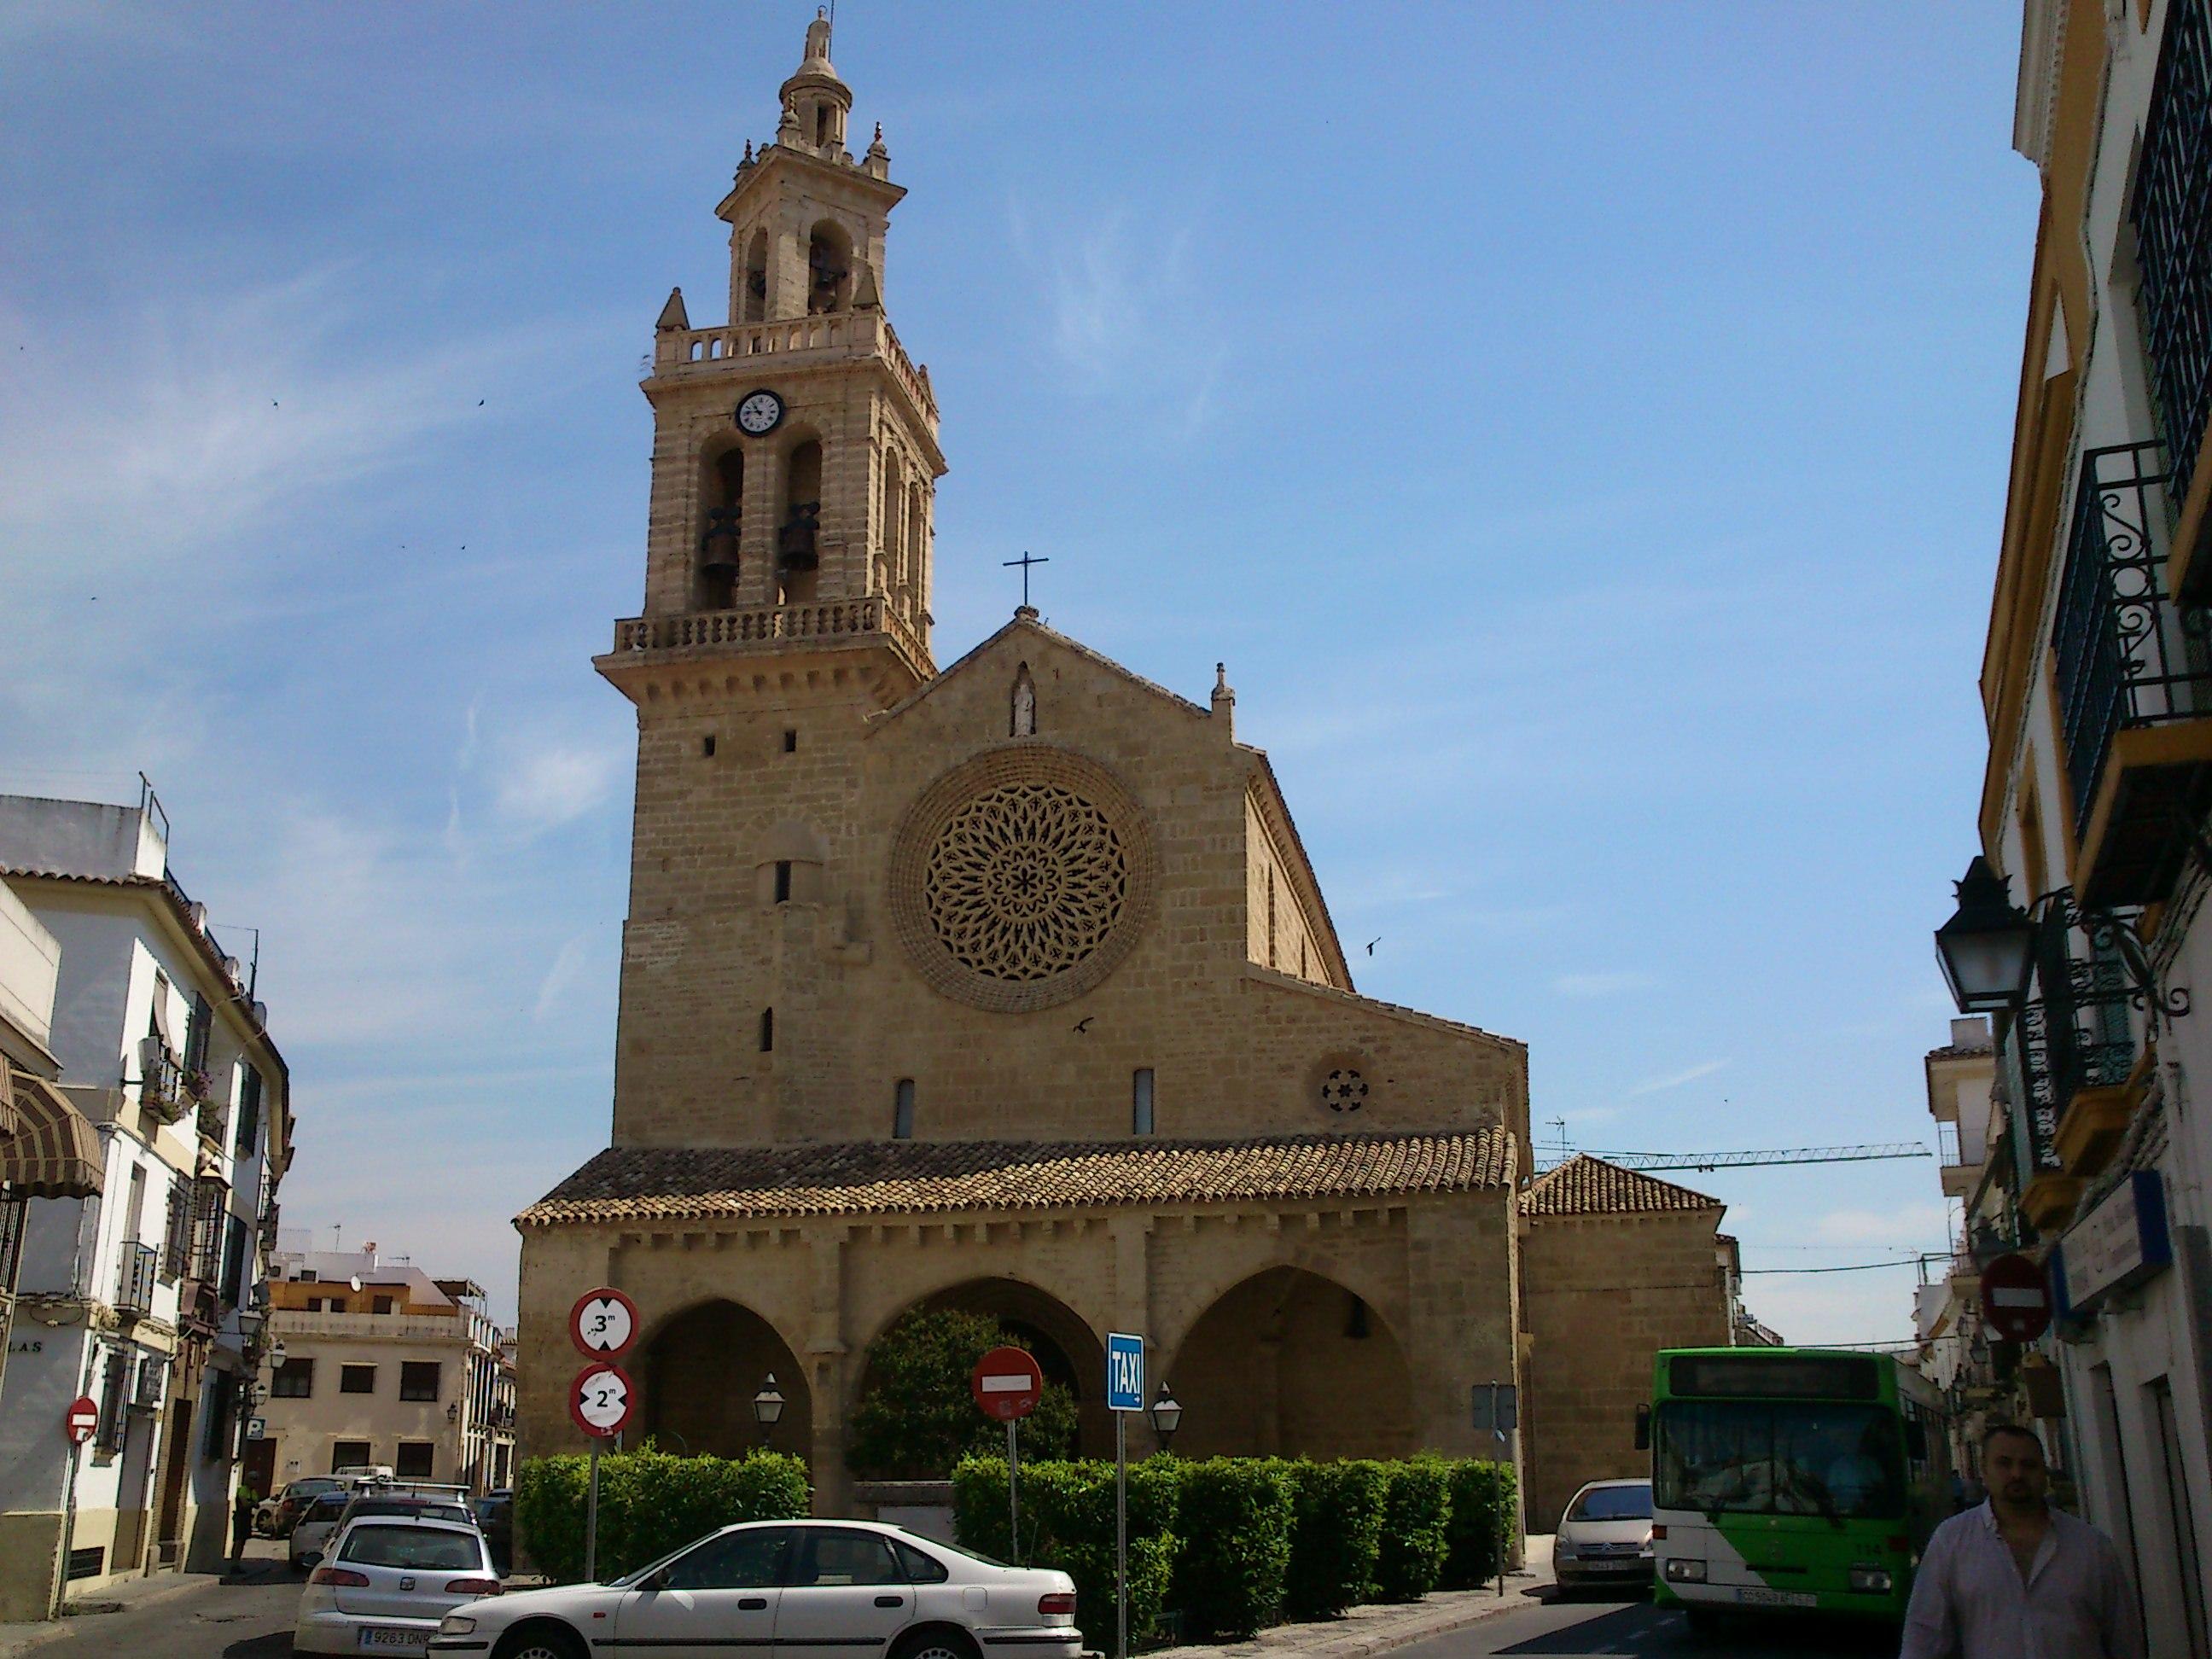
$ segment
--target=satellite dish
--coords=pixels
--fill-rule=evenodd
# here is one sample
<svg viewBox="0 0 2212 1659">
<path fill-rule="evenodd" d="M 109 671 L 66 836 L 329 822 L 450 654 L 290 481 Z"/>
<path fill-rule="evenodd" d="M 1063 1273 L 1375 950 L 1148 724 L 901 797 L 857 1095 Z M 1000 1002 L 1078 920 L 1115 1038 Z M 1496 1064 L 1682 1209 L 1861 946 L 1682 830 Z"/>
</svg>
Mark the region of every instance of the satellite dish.
<svg viewBox="0 0 2212 1659">
<path fill-rule="evenodd" d="M 363 1287 L 363 1282 L 359 1274 L 354 1274 L 349 1280 L 349 1285 L 351 1290 L 356 1292 L 360 1292 Z"/>
</svg>

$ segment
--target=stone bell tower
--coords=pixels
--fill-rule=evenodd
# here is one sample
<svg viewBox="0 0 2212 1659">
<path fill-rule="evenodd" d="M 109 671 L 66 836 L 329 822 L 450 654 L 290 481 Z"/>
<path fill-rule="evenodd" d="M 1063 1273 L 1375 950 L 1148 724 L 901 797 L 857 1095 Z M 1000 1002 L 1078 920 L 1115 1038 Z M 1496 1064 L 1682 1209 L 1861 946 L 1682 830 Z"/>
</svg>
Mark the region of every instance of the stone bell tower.
<svg viewBox="0 0 2212 1659">
<path fill-rule="evenodd" d="M 714 645 L 773 643 L 822 634 L 895 634 L 915 675 L 927 675 L 932 509 L 934 482 L 945 471 L 929 378 L 902 349 L 884 312 L 884 258 L 889 213 L 906 192 L 891 181 L 881 130 L 859 161 L 845 147 L 853 94 L 831 65 L 830 23 L 819 17 L 807 27 L 804 60 L 781 88 L 781 113 L 774 142 L 746 151 L 716 215 L 730 225 L 729 321 L 722 327 L 693 328 L 680 290 L 672 292 L 656 327 L 652 372 L 643 386 L 656 420 L 644 616 L 623 626 L 614 655 Z"/>
<path fill-rule="evenodd" d="M 802 62 L 783 85 L 775 140 L 745 153 L 716 215 L 730 226 L 729 321 L 694 328 L 678 290 L 659 316 L 645 392 L 655 418 L 643 604 L 594 666 L 638 706 L 639 745 L 630 915 L 625 933 L 615 1139 L 709 1143 L 804 1133 L 804 1105 L 830 1085 L 809 1073 L 820 1051 L 802 1041 L 836 964 L 867 956 L 859 897 L 832 849 L 848 843 L 862 723 L 933 677 L 930 606 L 933 483 L 945 471 L 929 378 L 900 345 L 884 308 L 887 218 L 905 191 L 891 181 L 881 130 L 857 161 L 846 146 L 853 94 L 831 64 L 829 21 L 809 25 Z"/>
</svg>

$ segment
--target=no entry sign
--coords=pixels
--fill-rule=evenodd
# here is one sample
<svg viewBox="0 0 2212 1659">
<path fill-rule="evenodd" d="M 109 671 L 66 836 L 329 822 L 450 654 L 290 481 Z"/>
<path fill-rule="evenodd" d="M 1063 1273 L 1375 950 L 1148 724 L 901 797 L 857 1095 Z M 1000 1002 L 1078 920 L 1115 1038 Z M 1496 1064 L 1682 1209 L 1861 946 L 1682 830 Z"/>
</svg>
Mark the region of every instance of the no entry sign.
<svg viewBox="0 0 2212 1659">
<path fill-rule="evenodd" d="M 70 1406 L 64 1414 L 64 1431 L 69 1441 L 79 1445 L 88 1443 L 96 1432 L 100 1411 L 95 1401 L 88 1396 L 80 1395 Z"/>
<path fill-rule="evenodd" d="M 1002 1346 L 988 1352 L 972 1370 L 970 1380 L 971 1395 L 984 1414 L 996 1421 L 1009 1422 L 1031 1415 L 1039 1402 L 1044 1381 L 1035 1357 L 1022 1349 Z"/>
<path fill-rule="evenodd" d="M 573 1306 L 568 1326 L 573 1343 L 579 1351 L 592 1358 L 612 1359 L 629 1349 L 636 1334 L 638 1322 L 635 1306 L 623 1292 L 611 1287 L 603 1287 L 586 1291 Z"/>
<path fill-rule="evenodd" d="M 2044 1271 L 2026 1256 L 2014 1253 L 1997 1257 L 1984 1271 L 1981 1280 L 1981 1296 L 1984 1316 L 1990 1327 L 2003 1340 L 2021 1343 L 2034 1341 L 2049 1327 L 2052 1305 Z"/>
<path fill-rule="evenodd" d="M 604 1438 L 621 1433 L 634 1408 L 635 1389 L 625 1372 L 611 1364 L 602 1363 L 584 1367 L 573 1382 L 569 1407 L 572 1418 L 586 1434 Z"/>
</svg>

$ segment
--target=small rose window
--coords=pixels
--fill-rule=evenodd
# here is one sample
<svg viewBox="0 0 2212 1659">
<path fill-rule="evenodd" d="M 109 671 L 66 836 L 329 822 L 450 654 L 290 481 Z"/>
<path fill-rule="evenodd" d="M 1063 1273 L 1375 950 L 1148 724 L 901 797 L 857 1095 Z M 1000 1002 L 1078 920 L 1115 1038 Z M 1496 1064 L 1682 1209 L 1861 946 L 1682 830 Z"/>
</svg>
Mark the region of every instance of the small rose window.
<svg viewBox="0 0 2212 1659">
<path fill-rule="evenodd" d="M 1346 1066 L 1332 1068 L 1322 1076 L 1320 1091 L 1322 1103 L 1333 1111 L 1347 1114 L 1359 1110 L 1364 1105 L 1369 1091 L 1369 1085 L 1360 1071 Z"/>
</svg>

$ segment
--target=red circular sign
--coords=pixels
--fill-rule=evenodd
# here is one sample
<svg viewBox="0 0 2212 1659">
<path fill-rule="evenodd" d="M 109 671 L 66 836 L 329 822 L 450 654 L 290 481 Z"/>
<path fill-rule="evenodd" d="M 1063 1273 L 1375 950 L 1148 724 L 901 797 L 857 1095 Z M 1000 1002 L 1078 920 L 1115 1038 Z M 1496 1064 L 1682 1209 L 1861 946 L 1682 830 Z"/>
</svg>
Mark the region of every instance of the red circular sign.
<svg viewBox="0 0 2212 1659">
<path fill-rule="evenodd" d="M 627 1295 L 617 1289 L 605 1286 L 586 1291 L 572 1307 L 568 1325 L 572 1343 L 580 1352 L 592 1358 L 611 1359 L 626 1352 L 635 1340 L 639 1323 L 635 1305 Z"/>
<path fill-rule="evenodd" d="M 81 1445 L 91 1440 L 96 1431 L 99 1417 L 99 1407 L 90 1396 L 80 1395 L 70 1404 L 64 1414 L 65 1436 L 73 1443 Z"/>
<path fill-rule="evenodd" d="M 1014 1346 L 1000 1346 L 985 1353 L 970 1375 L 971 1393 L 981 1410 L 990 1419 L 1004 1422 L 1016 1420 L 1030 1415 L 1038 1405 L 1043 1384 L 1042 1371 L 1032 1354 Z"/>
<path fill-rule="evenodd" d="M 605 1362 L 586 1366 L 578 1373 L 572 1385 L 568 1403 L 571 1418 L 584 1433 L 595 1437 L 611 1437 L 623 1431 L 635 1408 L 637 1392 L 630 1378 L 619 1367 Z"/>
<path fill-rule="evenodd" d="M 2041 1268 L 2025 1256 L 2014 1252 L 1995 1259 L 1984 1270 L 1980 1282 L 1981 1299 L 1986 1323 L 2002 1340 L 2021 1343 L 2033 1342 L 2049 1327 L 2052 1310 L 2048 1283 Z"/>
</svg>

